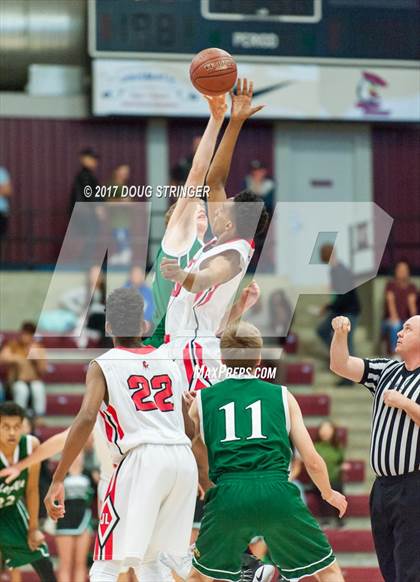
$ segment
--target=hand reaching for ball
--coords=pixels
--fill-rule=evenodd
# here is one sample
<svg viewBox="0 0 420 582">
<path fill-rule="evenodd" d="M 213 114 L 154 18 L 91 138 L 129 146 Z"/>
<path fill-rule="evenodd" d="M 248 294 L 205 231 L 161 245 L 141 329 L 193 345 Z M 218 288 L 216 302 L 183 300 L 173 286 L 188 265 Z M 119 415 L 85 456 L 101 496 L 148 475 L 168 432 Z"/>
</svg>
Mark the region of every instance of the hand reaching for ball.
<svg viewBox="0 0 420 582">
<path fill-rule="evenodd" d="M 332 321 L 332 327 L 335 333 L 346 334 L 348 334 L 351 330 L 351 323 L 349 319 L 347 317 L 343 316 L 337 316 L 339 317 L 335 317 Z"/>
<path fill-rule="evenodd" d="M 225 115 L 227 109 L 226 98 L 225 94 L 217 96 L 210 96 L 204 95 L 208 103 L 211 114 L 215 121 L 222 123 L 224 119 Z"/>
<path fill-rule="evenodd" d="M 249 81 L 246 79 L 238 79 L 236 89 L 236 94 L 231 91 L 230 93 L 232 101 L 231 114 L 231 120 L 244 121 L 262 109 L 265 105 L 252 106 L 253 88 L 253 82 Z"/>
</svg>

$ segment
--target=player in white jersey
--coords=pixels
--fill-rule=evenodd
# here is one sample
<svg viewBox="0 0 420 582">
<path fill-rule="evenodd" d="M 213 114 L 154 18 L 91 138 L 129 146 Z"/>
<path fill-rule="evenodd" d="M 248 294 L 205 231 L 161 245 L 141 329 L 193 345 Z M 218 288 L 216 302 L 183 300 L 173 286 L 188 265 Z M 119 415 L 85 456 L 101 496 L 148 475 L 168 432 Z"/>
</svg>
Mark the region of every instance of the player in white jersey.
<svg viewBox="0 0 420 582">
<path fill-rule="evenodd" d="M 71 427 L 62 456 L 45 501 L 49 515 L 54 519 L 64 516 L 64 499 L 63 480 L 68 468 L 83 447 L 94 425 L 98 412 L 102 418 L 113 459 L 119 463 L 113 474 L 103 503 L 95 550 L 95 561 L 90 573 L 92 582 L 115 582 L 122 566 L 132 566 L 139 576 L 139 566 L 155 561 L 161 551 L 180 558 L 187 555 L 197 488 L 197 467 L 186 432 L 191 436 L 192 430 L 182 398 L 183 388 L 177 366 L 168 358 L 166 346 L 157 349 L 141 346 L 140 340 L 143 317 L 143 303 L 139 294 L 133 289 L 118 289 L 109 296 L 107 302 L 107 327 L 114 336 L 114 348 L 93 362 L 88 370 L 85 395 L 80 411 Z"/>
<path fill-rule="evenodd" d="M 252 84 L 238 80 L 237 95 L 231 94 L 232 100 L 231 118 L 221 142 L 211 163 L 206 182 L 210 187 L 208 210 L 211 227 L 215 238 L 198 252 L 187 268 L 182 269 L 175 260 L 165 259 L 160 263 L 163 276 L 175 283 L 166 316 L 166 334 L 173 356 L 179 361 L 190 390 L 197 390 L 212 384 L 211 377 L 217 374 L 217 370 L 220 366 L 220 342 L 216 335 L 225 325 L 240 283 L 247 269 L 254 250 L 253 237 L 266 227 L 267 215 L 261 198 L 246 190 L 227 200 L 225 187 L 236 142 L 244 121 L 262 108 L 252 106 Z M 197 369 L 204 372 L 197 375 Z M 197 203 L 192 199 L 189 204 Z"/>
</svg>

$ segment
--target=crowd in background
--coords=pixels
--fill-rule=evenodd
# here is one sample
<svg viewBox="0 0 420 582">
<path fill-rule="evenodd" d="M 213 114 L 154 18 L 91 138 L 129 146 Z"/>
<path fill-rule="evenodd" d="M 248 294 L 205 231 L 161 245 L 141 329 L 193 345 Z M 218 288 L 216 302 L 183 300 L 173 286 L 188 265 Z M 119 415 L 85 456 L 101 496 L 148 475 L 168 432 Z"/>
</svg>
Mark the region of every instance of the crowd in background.
<svg viewBox="0 0 420 582">
<path fill-rule="evenodd" d="M 49 366 L 42 340 L 35 338 L 36 324 L 24 321 L 19 332 L 0 346 L 0 364 L 6 371 L 4 386 L 0 385 L 0 399 L 11 398 L 29 412 L 28 433 L 36 430 L 36 424 L 46 415 L 46 391 L 43 378 Z M 83 349 L 92 340 L 105 349 L 111 346 L 111 340 L 105 333 L 106 280 L 101 265 L 94 265 L 87 274 L 85 283 L 64 292 L 54 310 L 43 312 L 38 324 L 38 331 L 63 333 L 79 329 L 78 346 Z M 94 498 L 98 476 L 98 465 L 91 443 L 72 466 L 65 481 L 66 493 L 74 502 L 74 511 L 86 511 L 86 524 L 79 536 L 68 536 L 62 523 L 56 530 L 61 579 L 82 579 L 86 576 L 87 558 L 91 541 Z M 332 337 L 331 320 L 339 314 L 349 318 L 352 328 L 349 338 L 349 350 L 353 355 L 357 353 L 354 337 L 361 315 L 361 303 L 352 272 L 335 253 L 333 244 L 327 243 L 320 248 L 320 260 L 329 266 L 331 299 L 318 313 L 320 320 L 316 331 L 322 343 L 329 347 Z M 130 267 L 129 275 L 123 286 L 135 288 L 143 296 L 148 333 L 152 332 L 154 307 L 152 291 L 146 282 L 143 268 L 134 263 L 130 237 L 130 208 L 119 207 L 108 216 L 100 210 L 88 224 L 78 226 L 98 233 L 105 220 L 109 222 L 115 246 L 109 260 L 110 265 Z M 419 290 L 411 279 L 410 266 L 407 261 L 401 260 L 395 266 L 393 277 L 387 282 L 383 299 L 383 315 L 381 329 L 383 352 L 394 356 L 399 333 L 405 320 L 418 313 Z M 265 337 L 275 339 L 281 346 L 293 333 L 293 308 L 285 290 L 280 288 L 271 291 L 267 297 L 261 297 L 249 311 L 247 319 L 256 325 Z M 315 445 L 317 450 L 326 462 L 330 480 L 335 490 L 342 492 L 348 467 L 345 461 L 345 451 L 338 438 L 337 428 L 333 422 L 326 420 L 319 425 Z M 92 148 L 84 148 L 80 155 L 81 166 L 72 185 L 70 201 L 70 212 L 76 202 L 87 200 L 83 194 L 87 185 L 94 190 L 99 184 L 96 174 L 99 156 Z M 263 162 L 253 159 L 244 180 L 244 187 L 261 196 L 270 214 L 274 211 L 275 184 Z M 0 249 L 7 233 L 12 187 L 11 179 L 6 169 L 0 166 Z M 114 193 L 108 203 L 123 202 L 129 204 L 132 198 L 121 198 L 122 187 L 129 184 L 130 170 L 129 165 L 121 164 L 115 168 L 109 181 Z M 192 155 L 180 160 L 171 170 L 171 184 L 183 184 L 190 169 L 194 152 L 199 140 L 198 135 L 193 141 Z M 296 454 L 291 469 L 291 478 L 299 488 L 303 498 L 311 486 L 302 484 L 303 463 Z M 318 498 L 322 525 L 329 527 L 334 519 L 341 527 L 344 522 L 334 517 L 330 506 Z M 42 499 L 51 477 L 47 463 L 43 463 L 40 485 Z M 256 554 L 264 552 L 264 540 L 255 538 L 252 542 Z M 349 381 L 340 381 L 340 386 L 351 385 Z M 72 498 L 72 491 L 78 491 Z"/>
</svg>

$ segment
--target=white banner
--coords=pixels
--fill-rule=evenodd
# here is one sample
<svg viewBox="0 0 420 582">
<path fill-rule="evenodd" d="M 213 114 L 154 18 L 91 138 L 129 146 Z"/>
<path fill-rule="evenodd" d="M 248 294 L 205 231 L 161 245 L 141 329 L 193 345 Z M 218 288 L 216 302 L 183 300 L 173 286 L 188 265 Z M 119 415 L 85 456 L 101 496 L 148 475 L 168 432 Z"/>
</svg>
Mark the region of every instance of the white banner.
<svg viewBox="0 0 420 582">
<path fill-rule="evenodd" d="M 239 63 L 239 76 L 254 79 L 255 103 L 263 103 L 267 106 L 258 114 L 258 118 L 281 119 L 321 119 L 420 122 L 420 82 L 418 68 L 299 65 L 287 64 Z M 142 61 L 97 59 L 93 63 L 93 110 L 95 115 L 131 115 L 189 117 L 202 117 L 207 115 L 207 106 L 204 100 L 191 84 L 189 77 L 189 62 Z"/>
</svg>

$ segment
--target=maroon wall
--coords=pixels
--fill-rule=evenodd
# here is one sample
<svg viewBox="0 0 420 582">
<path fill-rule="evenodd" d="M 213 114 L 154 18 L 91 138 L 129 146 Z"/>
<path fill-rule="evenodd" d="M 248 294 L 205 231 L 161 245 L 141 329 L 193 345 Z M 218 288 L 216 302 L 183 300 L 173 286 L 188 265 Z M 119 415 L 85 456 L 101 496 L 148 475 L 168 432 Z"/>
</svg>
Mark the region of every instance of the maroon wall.
<svg viewBox="0 0 420 582">
<path fill-rule="evenodd" d="M 271 176 L 273 172 L 273 156 L 274 152 L 273 139 L 273 128 L 271 124 L 251 121 L 243 127 L 236 148 L 232 164 L 230 176 L 227 186 L 228 193 L 234 194 L 244 187 L 243 180 L 249 169 L 249 163 L 253 160 L 257 159 L 266 164 Z M 181 158 L 190 156 L 193 137 L 202 134 L 205 128 L 205 122 L 181 120 L 183 121 L 169 121 L 169 161 L 171 169 Z"/>
<path fill-rule="evenodd" d="M 78 153 L 83 147 L 92 146 L 100 153 L 101 157 L 98 173 L 101 182 L 108 183 L 113 167 L 122 163 L 129 163 L 132 171 L 131 184 L 145 184 L 145 123 L 140 120 L 86 120 L 0 119 L 0 164 L 8 169 L 12 178 L 14 190 L 9 238 L 5 254 L 6 262 L 55 263 L 67 225 L 70 193 L 73 178 L 78 169 Z M 34 245 L 29 244 L 32 234 L 40 240 Z"/>
<path fill-rule="evenodd" d="M 372 133 L 374 185 L 374 200 L 395 219 L 387 249 L 382 264 L 383 269 L 390 269 L 393 263 L 400 258 L 407 258 L 412 266 L 418 271 L 420 267 L 420 127 L 410 126 L 373 126 Z"/>
</svg>

